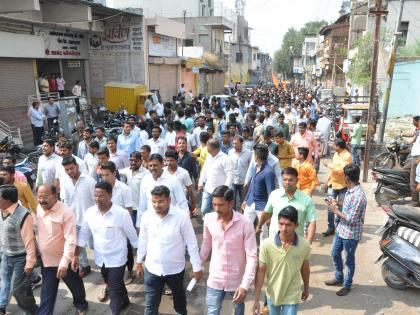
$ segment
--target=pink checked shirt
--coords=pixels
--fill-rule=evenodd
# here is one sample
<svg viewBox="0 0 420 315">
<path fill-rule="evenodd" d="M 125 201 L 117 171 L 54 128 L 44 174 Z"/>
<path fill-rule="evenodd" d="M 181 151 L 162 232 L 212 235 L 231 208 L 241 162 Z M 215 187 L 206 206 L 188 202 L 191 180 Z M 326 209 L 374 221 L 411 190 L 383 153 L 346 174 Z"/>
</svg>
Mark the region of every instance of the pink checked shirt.
<svg viewBox="0 0 420 315">
<path fill-rule="evenodd" d="M 290 143 L 293 147 L 296 155 L 298 154 L 298 148 L 300 147 L 304 147 L 308 148 L 309 152 L 307 159 L 307 160 L 312 162 L 312 155 L 314 155 L 316 159 L 317 157 L 318 159 L 318 145 L 315 138 L 314 134 L 310 131 L 307 130 L 303 136 L 298 132 L 293 135 L 291 139 Z"/>
<path fill-rule="evenodd" d="M 209 275 L 207 283 L 208 287 L 229 292 L 236 291 L 239 286 L 244 289 L 248 290 L 254 280 L 257 263 L 257 249 L 256 238 L 253 226 L 247 218 L 233 210 L 233 217 L 224 232 L 215 212 L 207 214 L 204 218 L 204 225 L 203 240 L 200 253 L 201 260 L 204 262 L 212 250 L 212 254 L 210 262 Z"/>
</svg>

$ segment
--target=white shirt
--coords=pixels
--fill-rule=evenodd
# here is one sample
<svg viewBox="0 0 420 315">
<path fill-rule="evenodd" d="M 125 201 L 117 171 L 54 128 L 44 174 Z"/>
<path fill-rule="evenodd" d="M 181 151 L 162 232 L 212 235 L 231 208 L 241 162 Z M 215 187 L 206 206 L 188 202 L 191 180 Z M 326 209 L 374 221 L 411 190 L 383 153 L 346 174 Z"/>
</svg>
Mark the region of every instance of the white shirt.
<svg viewBox="0 0 420 315">
<path fill-rule="evenodd" d="M 140 149 L 141 147 L 141 146 L 146 145 L 148 140 L 149 140 L 149 134 L 144 130 L 140 130 L 139 134 L 140 140 Z"/>
<path fill-rule="evenodd" d="M 139 202 L 140 191 L 141 183 L 144 177 L 148 174 L 150 174 L 149 170 L 148 170 L 142 166 L 140 166 L 139 170 L 138 170 L 133 173 L 130 167 L 125 168 L 119 171 L 120 175 L 125 177 L 126 181 L 126 183 L 129 187 L 131 191 L 131 194 L 133 202 L 133 210 L 137 210 Z"/>
<path fill-rule="evenodd" d="M 54 184 L 55 177 L 56 173 L 56 167 L 57 163 L 61 163 L 61 158 L 57 155 L 54 153 L 47 157 L 44 155 L 40 156 L 38 161 L 37 172 L 36 187 L 43 184 Z"/>
<path fill-rule="evenodd" d="M 420 132 L 418 132 L 417 135 L 416 140 L 413 145 L 411 151 L 411 155 L 414 157 L 420 156 Z"/>
<path fill-rule="evenodd" d="M 200 140 L 200 135 L 201 133 L 206 131 L 206 128 L 196 127 L 193 131 L 193 135 L 195 146 L 197 146 L 201 143 Z"/>
<path fill-rule="evenodd" d="M 76 96 L 80 97 L 81 95 L 82 87 L 79 85 L 75 85 L 72 90 L 73 95 Z"/>
<path fill-rule="evenodd" d="M 316 126 L 316 130 L 320 132 L 322 134 L 322 138 L 325 140 L 328 140 L 331 126 L 331 121 L 326 117 L 321 117 L 318 121 Z"/>
<path fill-rule="evenodd" d="M 234 175 L 234 171 L 233 164 L 229 156 L 221 151 L 214 157 L 209 154 L 207 155 L 199 181 L 199 186 L 203 186 L 205 185 L 204 189 L 207 193 L 211 194 L 215 188 L 221 185 L 225 185 L 229 187 L 233 187 L 232 186 Z"/>
<path fill-rule="evenodd" d="M 64 198 L 62 198 L 63 203 L 71 208 L 75 214 L 76 218 L 76 225 L 81 226 L 84 220 L 84 215 L 86 210 L 91 207 L 95 205 L 94 197 L 94 193 L 96 182 L 93 178 L 88 175 L 81 173 L 78 179 L 74 185 L 72 178 L 68 177 L 68 176 L 63 179 L 62 188 L 64 192 Z"/>
<path fill-rule="evenodd" d="M 146 256 L 145 265 L 148 271 L 157 276 L 163 276 L 176 274 L 185 269 L 185 248 L 187 247 L 193 271 L 198 273 L 201 269 L 201 262 L 198 249 L 197 241 L 193 227 L 188 215 L 177 207 L 171 206 L 167 215 L 163 218 L 157 215 L 153 208 L 144 214 L 140 227 L 140 232 L 138 245 L 137 262 L 141 264 Z"/>
<path fill-rule="evenodd" d="M 94 156 L 92 153 L 88 152 L 85 156 L 84 158 L 84 162 L 87 169 L 88 173 L 92 178 L 96 179 L 96 175 L 97 177 L 96 171 L 98 163 L 98 158 L 96 154 Z"/>
<path fill-rule="evenodd" d="M 156 141 L 152 138 L 148 140 L 146 144 L 150 146 L 151 150 L 151 154 L 160 154 L 163 158 L 165 154 L 168 145 L 165 139 L 159 138 Z"/>
<path fill-rule="evenodd" d="M 192 152 L 192 148 L 194 147 L 198 147 L 200 144 L 200 142 L 196 143 L 195 142 L 193 135 L 187 132 L 186 134 L 187 144 L 187 150 L 188 152 Z"/>
<path fill-rule="evenodd" d="M 129 187 L 125 184 L 118 180 L 116 180 L 113 188 L 112 197 L 112 202 L 117 205 L 125 209 L 134 207 L 133 206 L 133 201 L 131 195 L 131 191 Z"/>
<path fill-rule="evenodd" d="M 163 170 L 170 175 L 172 175 L 176 177 L 180 182 L 183 186 L 183 187 L 185 191 L 187 186 L 188 187 L 192 185 L 192 181 L 189 174 L 187 170 L 179 166 L 178 166 L 176 171 L 173 175 L 168 169 L 168 167 L 164 167 Z"/>
<path fill-rule="evenodd" d="M 114 204 L 103 216 L 96 205 L 88 209 L 85 214 L 85 219 L 78 234 L 77 245 L 81 247 L 86 247 L 91 237 L 93 237 L 94 245 L 94 249 L 95 263 L 99 266 L 105 265 L 106 268 L 120 267 L 126 264 L 127 258 L 127 237 L 131 245 L 136 249 L 138 244 L 138 238 L 130 216 L 127 210 L 126 210 Z"/>
<path fill-rule="evenodd" d="M 174 131 L 170 132 L 167 132 L 165 135 L 165 141 L 167 142 L 168 146 L 175 146 L 176 132 Z"/>
<path fill-rule="evenodd" d="M 64 78 L 61 77 L 60 79 L 60 77 L 56 79 L 57 87 L 57 88 L 59 91 L 63 91 L 64 90 L 64 86 L 66 82 L 65 82 Z"/>
<path fill-rule="evenodd" d="M 130 166 L 129 160 L 128 156 L 122 151 L 118 150 L 114 153 L 110 152 L 110 158 L 109 160 L 115 163 L 117 169 L 119 170 L 124 168 Z"/>
<path fill-rule="evenodd" d="M 64 178 L 72 180 L 70 178 L 65 171 L 64 166 L 61 165 L 63 158 L 59 156 L 59 160 L 57 160 L 55 174 L 55 179 L 58 179 L 60 183 L 60 196 L 63 200 L 66 198 L 65 194 L 65 190 L 63 190 L 63 182 Z M 72 156 L 76 161 L 79 166 L 79 169 L 81 173 L 88 174 L 88 172 L 85 164 L 83 160 L 76 156 L 72 155 Z"/>
<path fill-rule="evenodd" d="M 155 106 L 155 110 L 158 116 L 161 117 L 164 115 L 164 107 L 161 103 L 157 103 Z"/>
<path fill-rule="evenodd" d="M 245 148 L 243 148 L 241 152 L 238 153 L 235 149 L 231 149 L 228 153 L 228 155 L 230 158 L 233 164 L 234 173 L 233 184 L 239 185 L 243 185 L 244 184 L 247 171 L 253 155 L 251 151 L 250 151 Z"/>
<path fill-rule="evenodd" d="M 149 209 L 153 209 L 151 198 L 151 192 L 155 186 L 164 185 L 170 190 L 171 196 L 171 203 L 182 210 L 189 215 L 189 208 L 188 204 L 182 185 L 176 177 L 164 171 L 161 175 L 156 181 L 151 174 L 146 175 L 143 179 L 140 189 L 139 205 L 137 209 L 137 222 L 136 227 L 139 227 L 144 212 Z"/>
</svg>

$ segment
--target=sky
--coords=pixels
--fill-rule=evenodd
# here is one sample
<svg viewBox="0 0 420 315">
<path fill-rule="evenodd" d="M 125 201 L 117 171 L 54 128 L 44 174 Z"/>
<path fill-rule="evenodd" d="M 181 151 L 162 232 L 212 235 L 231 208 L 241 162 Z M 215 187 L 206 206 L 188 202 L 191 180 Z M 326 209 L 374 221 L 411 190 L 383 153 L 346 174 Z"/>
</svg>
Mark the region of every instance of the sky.
<svg viewBox="0 0 420 315">
<path fill-rule="evenodd" d="M 339 17 L 338 13 L 341 7 L 342 0 L 246 0 L 245 11 L 245 16 L 251 28 L 251 43 L 259 47 L 263 52 L 267 52 L 273 55 L 275 51 L 281 47 L 282 37 L 290 27 L 301 28 L 306 22 L 325 19 L 328 22 L 333 22 Z M 224 5 L 234 8 L 235 0 L 224 0 Z"/>
</svg>

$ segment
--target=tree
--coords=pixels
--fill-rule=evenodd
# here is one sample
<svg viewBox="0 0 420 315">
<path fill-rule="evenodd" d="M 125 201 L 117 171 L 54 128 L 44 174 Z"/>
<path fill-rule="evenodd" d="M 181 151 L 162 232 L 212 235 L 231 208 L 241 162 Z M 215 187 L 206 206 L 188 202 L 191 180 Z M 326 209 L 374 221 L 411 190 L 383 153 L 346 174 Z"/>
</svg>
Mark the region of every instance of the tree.
<svg viewBox="0 0 420 315">
<path fill-rule="evenodd" d="M 358 85 L 363 86 L 370 82 L 371 76 L 371 63 L 373 51 L 372 42 L 373 42 L 373 38 L 371 33 L 367 33 L 356 41 L 356 46 L 357 52 L 354 57 L 351 61 L 348 71 L 347 75 L 350 80 Z"/>
<path fill-rule="evenodd" d="M 419 57 L 420 55 L 420 40 L 417 40 L 417 41 L 411 44 L 404 47 L 398 48 L 397 53 L 398 57 Z"/>
<path fill-rule="evenodd" d="M 281 48 L 274 53 L 273 64 L 273 68 L 277 73 L 281 73 L 286 76 L 290 76 L 293 75 L 293 58 L 301 56 L 302 52 L 302 44 L 303 44 L 305 35 L 313 34 L 317 34 L 321 28 L 327 24 L 325 21 L 314 21 L 306 23 L 299 31 L 292 27 L 291 26 L 283 37 L 282 44 Z"/>
</svg>

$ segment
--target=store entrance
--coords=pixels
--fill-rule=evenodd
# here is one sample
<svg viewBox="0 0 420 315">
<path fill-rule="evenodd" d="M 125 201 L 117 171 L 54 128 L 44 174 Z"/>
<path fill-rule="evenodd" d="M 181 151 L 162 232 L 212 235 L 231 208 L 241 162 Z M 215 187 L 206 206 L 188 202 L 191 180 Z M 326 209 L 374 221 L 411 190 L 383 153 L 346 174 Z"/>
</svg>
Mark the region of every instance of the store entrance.
<svg viewBox="0 0 420 315">
<path fill-rule="evenodd" d="M 81 82 L 83 90 L 85 89 L 86 85 L 84 65 L 84 60 L 50 59 L 37 59 L 37 65 L 38 77 L 43 76 L 41 75 L 46 74 L 49 81 L 57 77 L 61 72 L 65 81 L 65 91 L 64 96 L 72 96 L 71 91 L 77 80 Z M 54 90 L 49 92 L 55 92 Z"/>
</svg>

